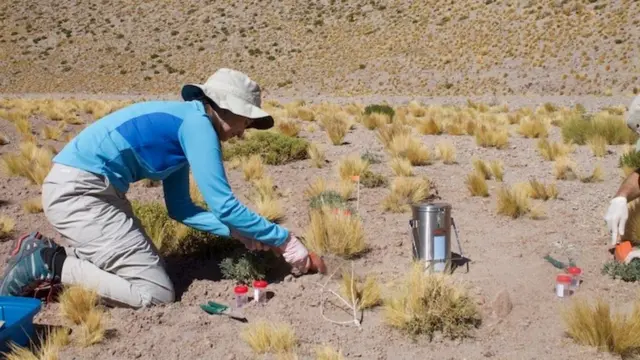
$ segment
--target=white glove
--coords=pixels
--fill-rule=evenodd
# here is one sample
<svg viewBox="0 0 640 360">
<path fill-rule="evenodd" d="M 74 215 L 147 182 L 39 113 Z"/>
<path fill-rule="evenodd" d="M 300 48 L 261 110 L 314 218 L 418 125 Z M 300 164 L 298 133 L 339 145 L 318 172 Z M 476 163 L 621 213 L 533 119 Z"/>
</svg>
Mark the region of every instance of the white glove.
<svg viewBox="0 0 640 360">
<path fill-rule="evenodd" d="M 628 213 L 627 198 L 623 196 L 619 196 L 612 199 L 605 218 L 608 227 L 611 233 L 611 245 L 613 246 L 618 243 L 618 236 L 624 235 L 624 231 L 627 219 L 628 219 Z"/>
<path fill-rule="evenodd" d="M 629 264 L 632 260 L 640 258 L 640 250 L 632 250 L 627 256 L 624 260 L 625 265 L 626 264 Z"/>
<path fill-rule="evenodd" d="M 280 246 L 281 251 L 282 250 L 285 261 L 291 265 L 295 269 L 303 273 L 307 273 L 311 264 L 308 251 L 302 242 L 300 242 L 298 238 L 294 236 L 290 236 L 284 244 Z"/>
</svg>

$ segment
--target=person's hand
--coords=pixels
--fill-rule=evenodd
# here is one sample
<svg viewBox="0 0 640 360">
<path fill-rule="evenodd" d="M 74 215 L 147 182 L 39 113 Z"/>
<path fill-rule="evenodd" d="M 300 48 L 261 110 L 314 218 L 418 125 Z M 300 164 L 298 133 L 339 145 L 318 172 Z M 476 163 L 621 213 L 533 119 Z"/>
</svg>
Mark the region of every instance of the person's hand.
<svg viewBox="0 0 640 360">
<path fill-rule="evenodd" d="M 611 233 L 611 247 L 617 244 L 620 236 L 624 235 L 624 231 L 628 215 L 627 198 L 623 196 L 617 196 L 611 200 L 608 210 L 605 216 L 605 220 Z"/>
<path fill-rule="evenodd" d="M 279 247 L 279 251 L 281 252 L 286 262 L 290 264 L 296 271 L 303 273 L 307 273 L 309 269 L 311 264 L 308 251 L 302 242 L 295 236 L 291 235 L 284 244 Z"/>
<path fill-rule="evenodd" d="M 231 230 L 231 236 L 236 239 L 243 243 L 246 248 L 250 251 L 267 251 L 271 249 L 271 247 L 259 241 L 252 239 L 246 237 L 234 230 Z"/>
</svg>

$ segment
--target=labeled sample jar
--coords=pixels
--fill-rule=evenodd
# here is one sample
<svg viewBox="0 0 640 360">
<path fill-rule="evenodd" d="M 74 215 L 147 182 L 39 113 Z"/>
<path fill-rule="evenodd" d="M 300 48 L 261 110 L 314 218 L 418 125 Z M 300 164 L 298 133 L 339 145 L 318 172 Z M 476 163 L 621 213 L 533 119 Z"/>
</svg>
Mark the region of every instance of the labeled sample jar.
<svg viewBox="0 0 640 360">
<path fill-rule="evenodd" d="M 571 288 L 570 290 L 572 280 L 572 276 L 567 274 L 561 274 L 557 276 L 556 281 L 556 295 L 559 297 L 568 297 L 571 292 Z"/>
<path fill-rule="evenodd" d="M 236 308 L 240 308 L 244 306 L 247 302 L 248 287 L 245 285 L 239 285 L 234 288 L 235 299 L 236 301 Z"/>
<path fill-rule="evenodd" d="M 266 298 L 266 289 L 268 284 L 266 281 L 262 280 L 255 280 L 253 284 L 254 292 L 254 302 L 261 304 L 265 304 L 267 299 Z"/>
<path fill-rule="evenodd" d="M 577 290 L 580 285 L 581 277 L 582 270 L 578 267 L 573 266 L 568 268 L 567 267 L 567 271 L 572 278 L 571 285 L 571 290 Z"/>
</svg>

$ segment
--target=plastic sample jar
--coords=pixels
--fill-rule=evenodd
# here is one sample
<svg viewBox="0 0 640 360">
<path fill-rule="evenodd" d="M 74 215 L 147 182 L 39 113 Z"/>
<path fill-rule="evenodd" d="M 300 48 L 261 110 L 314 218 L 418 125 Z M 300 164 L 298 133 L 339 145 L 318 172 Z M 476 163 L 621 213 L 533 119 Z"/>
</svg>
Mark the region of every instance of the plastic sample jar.
<svg viewBox="0 0 640 360">
<path fill-rule="evenodd" d="M 246 285 L 239 285 L 234 288 L 235 299 L 236 301 L 236 307 L 239 308 L 243 307 L 247 302 L 247 298 L 248 288 Z"/>
<path fill-rule="evenodd" d="M 556 295 L 559 297 L 566 297 L 570 295 L 571 289 L 570 290 L 572 280 L 572 276 L 567 274 L 562 274 L 557 276 L 556 281 Z"/>
<path fill-rule="evenodd" d="M 582 270 L 578 267 L 569 267 L 568 269 L 567 267 L 567 272 L 571 275 L 572 279 L 571 284 L 571 290 L 576 290 L 580 286 L 581 276 Z"/>
<path fill-rule="evenodd" d="M 254 302 L 261 304 L 267 303 L 266 302 L 266 289 L 268 285 L 267 281 L 261 280 L 255 280 L 253 284 L 254 292 Z"/>
</svg>

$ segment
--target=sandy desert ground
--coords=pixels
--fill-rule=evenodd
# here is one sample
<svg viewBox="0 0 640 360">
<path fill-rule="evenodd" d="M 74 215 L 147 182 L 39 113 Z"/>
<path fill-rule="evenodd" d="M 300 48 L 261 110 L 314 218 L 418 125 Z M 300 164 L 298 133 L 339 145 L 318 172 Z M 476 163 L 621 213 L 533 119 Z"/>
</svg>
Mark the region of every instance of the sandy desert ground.
<svg viewBox="0 0 640 360">
<path fill-rule="evenodd" d="M 607 234 L 603 218 L 609 200 L 622 180 L 622 172 L 617 163 L 625 145 L 608 145 L 606 155 L 596 158 L 588 145 L 577 146 L 570 156 L 576 163 L 578 176 L 587 176 L 599 165 L 603 171 L 602 182 L 584 183 L 579 180 L 559 180 L 555 178 L 552 161 L 545 160 L 537 150 L 537 139 L 524 137 L 518 133 L 519 124 L 505 125 L 509 132 L 508 146 L 502 149 L 479 146 L 471 135 L 423 135 L 410 125 L 413 134 L 433 153 L 438 142 L 449 141 L 456 149 L 456 163 L 447 165 L 435 158 L 430 165 L 414 166 L 414 176 L 424 175 L 433 180 L 441 201 L 451 203 L 464 254 L 472 260 L 468 272 L 459 268 L 453 275 L 469 292 L 481 310 L 482 324 L 465 340 L 450 340 L 438 336 L 431 342 L 421 336 L 414 340 L 384 323 L 382 307 L 365 310 L 361 330 L 352 325 L 335 325 L 321 317 L 318 285 L 327 279 L 317 274 L 276 280 L 269 286 L 275 295 L 264 308 L 247 308 L 248 324 L 204 314 L 198 304 L 211 300 L 232 301 L 232 280 L 219 279 L 216 262 L 199 260 L 181 264 L 171 271 L 177 283 L 187 287 L 177 303 L 145 310 L 110 309 L 107 327 L 110 336 L 101 343 L 85 348 L 70 345 L 60 352 L 63 359 L 187 359 L 242 359 L 259 358 L 240 338 L 241 331 L 251 323 L 262 319 L 290 324 L 299 342 L 295 352 L 299 359 L 314 359 L 316 346 L 325 344 L 342 351 L 346 359 L 407 359 L 411 358 L 482 359 L 486 358 L 507 359 L 613 359 L 618 357 L 573 343 L 567 336 L 560 313 L 570 300 L 556 297 L 553 284 L 558 271 L 542 258 L 548 254 L 564 259 L 571 254 L 584 271 L 584 282 L 576 296 L 592 299 L 599 297 L 609 300 L 616 311 L 628 309 L 638 295 L 636 285 L 612 279 L 600 273 L 603 264 L 612 257 L 606 252 Z M 280 191 L 287 218 L 284 225 L 296 233 L 303 233 L 307 222 L 307 207 L 303 192 L 316 179 L 338 180 L 337 170 L 340 160 L 351 154 L 373 153 L 381 160 L 370 168 L 391 180 L 395 176 L 389 165 L 390 156 L 374 132 L 357 121 L 345 137 L 343 145 L 333 145 L 318 121 L 305 121 L 292 116 L 288 119 L 302 126 L 299 135 L 326 150 L 327 164 L 317 169 L 309 159 L 282 165 L 266 165 L 266 171 Z M 359 206 L 369 252 L 354 262 L 357 274 L 372 274 L 378 279 L 384 297 L 393 296 L 397 283 L 410 269 L 411 245 L 408 224 L 411 214 L 383 212 L 381 201 L 390 191 L 388 187 L 361 189 Z M 557 184 L 558 198 L 540 202 L 546 214 L 540 220 L 525 216 L 515 219 L 496 213 L 499 188 L 530 179 Z M 55 235 L 41 213 L 29 214 L 23 210 L 22 202 L 39 196 L 39 188 L 20 177 L 10 177 L 3 173 L 1 214 L 16 220 L 15 234 L 37 229 L 50 236 Z M 502 161 L 504 170 L 504 181 L 488 180 L 489 197 L 472 197 L 464 182 L 473 169 L 472 158 Z M 556 106 L 572 107 L 579 102 L 591 113 L 616 104 L 623 110 L 628 98 L 576 98 L 555 100 Z M 1 119 L 0 130 L 10 141 L 0 149 L 2 155 L 16 152 L 24 136 L 10 120 Z M 31 133 L 43 145 L 60 149 L 65 141 L 42 140 L 41 130 L 56 123 L 39 115 L 33 115 Z M 253 206 L 247 197 L 250 186 L 243 178 L 241 167 L 227 170 L 231 185 L 243 202 Z M 161 199 L 161 187 L 149 188 L 136 184 L 127 196 L 131 199 L 148 201 Z M 64 325 L 53 302 L 37 317 L 38 324 Z M 509 112 L 525 106 L 537 109 L 531 99 L 508 98 Z M 548 139 L 553 142 L 562 140 L 559 126 L 550 125 Z M 12 241 L 0 242 L 0 260 L 5 260 Z M 72 134 L 84 125 L 67 125 L 66 131 Z M 437 100 L 425 101 L 424 106 L 439 106 Z M 347 103 L 351 99 L 333 99 L 337 103 Z M 348 321 L 348 316 L 332 313 L 339 318 Z M 397 102 L 396 109 L 406 106 L 406 102 Z M 80 118 L 89 122 L 92 116 L 84 115 Z"/>
</svg>

